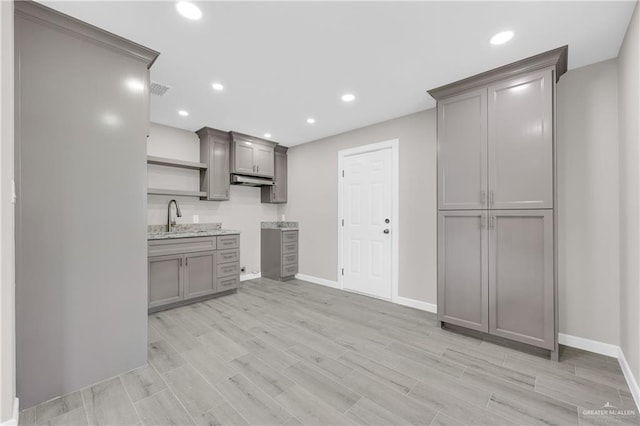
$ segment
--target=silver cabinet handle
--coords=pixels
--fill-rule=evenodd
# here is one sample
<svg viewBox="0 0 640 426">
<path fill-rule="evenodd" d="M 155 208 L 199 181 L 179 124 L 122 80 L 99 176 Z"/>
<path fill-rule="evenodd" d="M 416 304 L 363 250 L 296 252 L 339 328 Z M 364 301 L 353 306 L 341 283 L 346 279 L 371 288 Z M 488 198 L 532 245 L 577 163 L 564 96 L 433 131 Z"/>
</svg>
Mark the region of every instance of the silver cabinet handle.
<svg viewBox="0 0 640 426">
<path fill-rule="evenodd" d="M 489 229 L 493 229 L 494 227 L 494 217 L 492 214 L 489 218 Z"/>
<path fill-rule="evenodd" d="M 182 258 L 179 258 L 179 267 L 182 267 Z"/>
<path fill-rule="evenodd" d="M 484 191 L 481 191 L 481 205 L 484 206 L 486 202 L 486 191 L 482 190 Z"/>
<path fill-rule="evenodd" d="M 390 230 L 388 229 L 384 229 L 383 232 L 385 234 L 389 234 L 390 232 Z"/>
<path fill-rule="evenodd" d="M 491 207 L 494 203 L 494 194 L 492 189 L 490 192 L 489 190 L 489 205 L 491 205 Z"/>
<path fill-rule="evenodd" d="M 185 266 L 188 266 L 188 258 L 185 258 Z"/>
</svg>

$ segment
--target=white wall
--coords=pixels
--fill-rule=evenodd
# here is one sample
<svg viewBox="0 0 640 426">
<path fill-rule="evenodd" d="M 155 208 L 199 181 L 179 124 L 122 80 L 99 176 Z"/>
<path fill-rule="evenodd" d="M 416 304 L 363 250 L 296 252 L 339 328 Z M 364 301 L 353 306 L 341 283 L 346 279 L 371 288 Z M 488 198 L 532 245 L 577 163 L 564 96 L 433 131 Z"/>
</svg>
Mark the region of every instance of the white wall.
<svg viewBox="0 0 640 426">
<path fill-rule="evenodd" d="M 435 110 L 432 109 L 290 148 L 288 152 L 288 168 L 289 202 L 279 210 L 289 219 L 300 221 L 299 250 L 299 269 L 301 273 L 332 281 L 337 281 L 338 260 L 337 256 L 338 238 L 338 150 L 399 138 L 400 174 L 399 214 L 401 221 L 393 226 L 400 231 L 399 252 L 399 296 L 429 303 L 436 303 L 436 248 L 437 244 L 436 195 L 436 145 Z"/>
<path fill-rule="evenodd" d="M 640 166 L 640 68 L 639 64 L 640 56 L 640 7 L 637 4 L 618 56 L 619 124 L 620 136 L 619 140 L 620 220 L 620 323 L 621 327 L 620 346 L 636 379 L 640 381 L 640 216 L 639 200 L 640 182 L 639 170 Z"/>
<path fill-rule="evenodd" d="M 13 77 L 14 73 L 13 52 L 14 48 L 13 23 L 13 1 L 0 1 L 0 49 L 2 53 L 0 63 L 0 222 L 0 423 L 5 422 L 12 417 L 16 392 L 15 383 L 15 282 L 14 206 L 11 202 L 12 181 L 14 176 L 14 111 L 13 107 L 14 91 Z"/>
<path fill-rule="evenodd" d="M 260 221 L 277 221 L 277 205 L 260 203 L 260 188 L 246 187 L 232 185 L 230 189 L 230 201 L 203 201 L 193 197 L 178 197 L 155 195 L 148 195 L 148 224 L 167 224 L 167 207 L 169 200 L 176 198 L 182 211 L 183 217 L 177 219 L 177 223 L 193 223 L 193 215 L 199 215 L 199 223 L 221 222 L 223 228 L 241 230 L 240 264 L 246 267 L 246 273 L 255 273 L 260 271 Z M 152 123 L 147 150 L 148 155 L 199 162 L 199 140 L 196 133 Z M 160 166 L 148 165 L 148 187 L 199 191 L 199 172 L 190 170 Z"/>
<path fill-rule="evenodd" d="M 617 59 L 607 61 L 572 70 L 560 78 L 557 88 L 557 106 L 559 222 L 558 237 L 560 326 L 563 333 L 612 344 L 619 345 L 619 267 L 618 172 L 618 126 Z"/>
</svg>

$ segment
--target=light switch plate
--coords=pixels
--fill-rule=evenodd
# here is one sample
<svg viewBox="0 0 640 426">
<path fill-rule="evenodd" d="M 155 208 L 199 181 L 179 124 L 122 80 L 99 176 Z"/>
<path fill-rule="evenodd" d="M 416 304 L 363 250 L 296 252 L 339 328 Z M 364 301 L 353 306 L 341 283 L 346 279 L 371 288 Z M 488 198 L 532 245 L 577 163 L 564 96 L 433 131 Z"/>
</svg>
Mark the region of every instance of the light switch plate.
<svg viewBox="0 0 640 426">
<path fill-rule="evenodd" d="M 199 223 L 199 215 L 193 215 L 193 223 L 195 224 Z"/>
</svg>

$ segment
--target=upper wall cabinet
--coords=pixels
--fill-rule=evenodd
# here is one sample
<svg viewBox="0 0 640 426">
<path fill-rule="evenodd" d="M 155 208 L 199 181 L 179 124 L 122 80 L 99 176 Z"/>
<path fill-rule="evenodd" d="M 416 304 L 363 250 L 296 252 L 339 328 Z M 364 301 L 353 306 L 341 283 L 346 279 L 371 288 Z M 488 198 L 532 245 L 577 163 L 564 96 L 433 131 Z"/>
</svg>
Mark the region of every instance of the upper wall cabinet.
<svg viewBox="0 0 640 426">
<path fill-rule="evenodd" d="M 274 154 L 276 143 L 251 136 L 235 132 L 231 132 L 233 142 L 233 146 L 231 156 L 231 173 L 249 176 L 256 176 L 260 177 L 273 178 L 275 166 Z"/>
<path fill-rule="evenodd" d="M 287 203 L 287 152 L 288 148 L 279 145 L 275 147 L 275 159 L 274 182 L 274 186 L 266 186 L 261 188 L 261 199 L 262 203 Z"/>
<path fill-rule="evenodd" d="M 510 209 L 553 208 L 553 95 L 552 91 L 553 83 L 552 69 L 547 69 L 503 81 L 488 87 L 488 133 L 489 207 L 493 209 Z"/>
<path fill-rule="evenodd" d="M 230 178 L 230 163 L 231 137 L 229 133 L 219 130 L 206 127 L 196 132 L 200 139 L 200 162 L 207 164 L 207 169 L 201 171 L 201 190 L 207 194 L 200 198 L 204 200 L 221 201 L 229 200 Z"/>
<path fill-rule="evenodd" d="M 438 180 L 439 184 L 438 199 L 439 209 L 445 210 L 477 210 L 485 208 L 487 199 L 487 89 L 483 88 L 446 99 L 438 103 Z"/>
<path fill-rule="evenodd" d="M 561 49 L 557 49 L 548 61 L 528 72 L 521 71 L 539 58 L 533 57 L 524 62 L 509 65 L 507 70 L 491 74 L 485 73 L 430 92 L 438 101 L 438 209 L 443 210 L 452 210 L 553 208 L 553 125 L 554 80 L 566 69 L 560 69 L 552 62 L 557 55 L 567 54 Z"/>
</svg>

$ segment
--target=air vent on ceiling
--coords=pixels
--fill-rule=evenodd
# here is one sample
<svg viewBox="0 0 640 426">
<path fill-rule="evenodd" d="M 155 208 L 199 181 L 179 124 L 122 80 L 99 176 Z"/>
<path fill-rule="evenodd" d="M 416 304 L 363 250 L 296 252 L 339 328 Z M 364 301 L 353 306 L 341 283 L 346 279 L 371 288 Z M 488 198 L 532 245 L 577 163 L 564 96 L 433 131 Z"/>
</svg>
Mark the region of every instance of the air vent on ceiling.
<svg viewBox="0 0 640 426">
<path fill-rule="evenodd" d="M 164 85 L 160 83 L 154 82 L 152 80 L 150 87 L 150 92 L 151 94 L 159 96 L 163 96 L 170 88 L 169 86 Z"/>
</svg>

